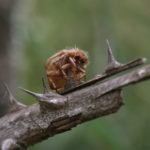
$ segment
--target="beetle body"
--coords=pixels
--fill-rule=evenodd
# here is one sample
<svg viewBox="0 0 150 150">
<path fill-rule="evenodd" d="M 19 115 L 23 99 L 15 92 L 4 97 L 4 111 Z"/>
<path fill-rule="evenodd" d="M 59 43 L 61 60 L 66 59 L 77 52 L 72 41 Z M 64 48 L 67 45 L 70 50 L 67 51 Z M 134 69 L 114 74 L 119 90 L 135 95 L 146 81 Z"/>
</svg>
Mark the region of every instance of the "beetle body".
<svg viewBox="0 0 150 150">
<path fill-rule="evenodd" d="M 53 90 L 59 93 L 59 92 L 63 92 L 67 83 L 68 79 L 71 79 L 79 81 L 81 79 L 85 78 L 86 76 L 86 72 L 85 70 L 88 63 L 88 57 L 86 53 L 84 51 L 77 48 L 73 49 L 68 49 L 70 50 L 65 49 L 60 51 L 49 58 L 47 60 L 45 64 L 45 67 L 49 85 L 51 88 Z"/>
</svg>

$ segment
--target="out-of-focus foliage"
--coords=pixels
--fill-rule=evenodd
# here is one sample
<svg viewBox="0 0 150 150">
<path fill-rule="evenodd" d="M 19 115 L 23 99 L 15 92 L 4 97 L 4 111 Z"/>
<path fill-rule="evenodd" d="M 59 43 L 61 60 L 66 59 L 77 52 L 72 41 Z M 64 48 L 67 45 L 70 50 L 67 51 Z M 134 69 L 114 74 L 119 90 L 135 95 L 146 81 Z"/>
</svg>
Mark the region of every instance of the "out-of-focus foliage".
<svg viewBox="0 0 150 150">
<path fill-rule="evenodd" d="M 116 0 L 114 1 L 108 0 L 41 0 L 22 0 L 18 6 L 17 14 L 19 14 L 17 19 L 21 26 L 19 33 L 20 40 L 23 44 L 22 51 L 22 62 L 19 67 L 22 68 L 20 78 L 23 81 L 22 86 L 31 90 L 38 92 L 42 91 L 41 77 L 45 76 L 44 63 L 47 58 L 59 50 L 66 48 L 71 48 L 76 46 L 88 52 L 90 59 L 90 64 L 88 68 L 88 78 L 91 78 L 98 73 L 102 72 L 106 63 L 106 49 L 105 38 L 109 39 L 116 57 L 120 62 L 125 63 L 138 57 L 145 56 L 150 59 L 150 50 L 149 46 L 150 40 L 150 0 L 128 0 L 124 1 Z M 140 149 L 149 150 L 150 148 L 150 132 L 149 128 L 150 124 L 150 107 L 150 95 L 149 90 L 150 82 L 145 82 L 134 86 L 128 87 L 124 89 L 124 98 L 126 105 L 120 109 L 118 113 L 86 123 L 77 127 L 71 131 L 58 135 L 32 147 L 28 148 L 28 150 L 80 150 L 142 150 Z M 28 104 L 34 103 L 36 101 L 27 101 L 27 99 L 31 100 L 31 97 L 22 95 L 19 96 L 24 98 L 24 102 Z"/>
</svg>

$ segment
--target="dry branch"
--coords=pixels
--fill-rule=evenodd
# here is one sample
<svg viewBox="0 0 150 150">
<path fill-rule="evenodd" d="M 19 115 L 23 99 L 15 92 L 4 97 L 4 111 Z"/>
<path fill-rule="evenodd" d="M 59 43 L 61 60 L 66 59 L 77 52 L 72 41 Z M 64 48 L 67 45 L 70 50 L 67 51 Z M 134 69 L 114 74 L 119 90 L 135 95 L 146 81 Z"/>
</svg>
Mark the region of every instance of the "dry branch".
<svg viewBox="0 0 150 150">
<path fill-rule="evenodd" d="M 46 88 L 44 83 L 44 94 L 35 93 L 28 90 L 22 89 L 26 92 L 37 98 L 38 103 L 28 107 L 20 104 L 17 110 L 7 114 L 0 119 L 0 134 L 1 150 L 14 150 L 27 148 L 29 146 L 45 139 L 49 137 L 66 131 L 71 129 L 77 125 L 90 120 L 116 112 L 123 104 L 121 93 L 122 87 L 142 81 L 150 78 L 150 65 L 145 66 L 141 68 L 112 79 L 107 80 L 102 82 L 98 82 L 107 77 L 111 76 L 116 73 L 123 71 L 144 63 L 144 59 L 138 59 L 130 63 L 123 65 L 117 62 L 112 55 L 111 50 L 109 46 L 109 62 L 108 66 L 103 74 L 86 83 L 71 90 L 67 91 L 61 95 L 55 93 L 49 92 Z M 12 107 L 15 103 L 15 107 L 16 109 L 18 104 L 13 99 Z M 8 94 L 12 95 L 7 87 Z"/>
</svg>

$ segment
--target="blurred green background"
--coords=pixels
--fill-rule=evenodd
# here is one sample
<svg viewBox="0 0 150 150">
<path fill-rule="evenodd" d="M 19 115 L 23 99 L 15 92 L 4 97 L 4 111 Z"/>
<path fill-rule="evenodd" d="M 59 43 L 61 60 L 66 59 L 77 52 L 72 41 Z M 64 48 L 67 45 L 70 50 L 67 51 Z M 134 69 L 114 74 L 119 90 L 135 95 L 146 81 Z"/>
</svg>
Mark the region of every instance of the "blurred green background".
<svg viewBox="0 0 150 150">
<path fill-rule="evenodd" d="M 16 46 L 16 59 L 18 71 L 17 78 L 18 85 L 36 92 L 41 92 L 42 88 L 41 77 L 45 76 L 44 63 L 48 57 L 62 49 L 67 48 L 78 47 L 88 52 L 90 60 L 90 64 L 87 69 L 88 79 L 103 71 L 103 70 L 107 62 L 105 39 L 109 39 L 110 42 L 115 55 L 118 61 L 125 63 L 138 57 L 146 56 L 150 60 L 150 50 L 149 46 L 150 42 L 150 0 L 128 0 L 124 1 L 116 0 L 62 0 L 22 0 L 18 2 L 14 15 L 14 29 L 17 43 Z M 112 115 L 97 119 L 78 126 L 70 131 L 56 136 L 33 146 L 27 149 L 30 150 L 95 150 L 149 150 L 150 148 L 150 95 L 149 91 L 150 81 L 124 88 L 124 98 L 126 105 L 121 108 L 118 112 Z M 17 90 L 16 94 L 21 101 L 29 105 L 36 102 L 35 99 Z"/>
</svg>

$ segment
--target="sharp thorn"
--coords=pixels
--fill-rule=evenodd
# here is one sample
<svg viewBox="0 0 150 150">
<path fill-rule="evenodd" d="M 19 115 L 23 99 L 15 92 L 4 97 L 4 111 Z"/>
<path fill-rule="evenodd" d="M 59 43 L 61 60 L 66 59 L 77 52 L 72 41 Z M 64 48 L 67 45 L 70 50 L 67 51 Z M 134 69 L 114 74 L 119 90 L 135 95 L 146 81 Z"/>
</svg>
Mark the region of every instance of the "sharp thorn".
<svg viewBox="0 0 150 150">
<path fill-rule="evenodd" d="M 115 58 L 112 52 L 112 50 L 110 44 L 108 40 L 106 40 L 107 46 L 108 46 L 107 50 L 108 54 L 108 63 L 110 63 L 116 60 L 115 59 Z"/>
<path fill-rule="evenodd" d="M 48 89 L 46 85 L 43 77 L 42 78 L 43 87 L 44 91 L 44 94 L 49 93 Z"/>
<path fill-rule="evenodd" d="M 3 83 L 3 84 L 6 89 L 7 94 L 8 92 L 8 98 L 11 105 L 10 110 L 10 112 L 16 111 L 21 109 L 22 108 L 26 107 L 27 106 L 23 104 L 16 100 L 14 96 L 12 94 L 7 85 L 8 84 Z"/>
<path fill-rule="evenodd" d="M 32 96 L 37 98 L 38 99 L 42 98 L 43 96 L 43 94 L 36 93 L 28 90 L 21 87 L 18 88 L 24 92 L 28 93 L 29 95 L 33 95 Z"/>
<path fill-rule="evenodd" d="M 123 65 L 117 61 L 114 56 L 109 42 L 107 39 L 106 41 L 108 48 L 107 47 L 108 58 L 108 64 L 105 69 L 104 73 L 108 72 L 121 66 Z"/>
<path fill-rule="evenodd" d="M 12 94 L 6 83 L 3 83 L 4 86 L 8 94 L 10 103 L 13 104 L 19 103 L 18 102 Z"/>
</svg>

